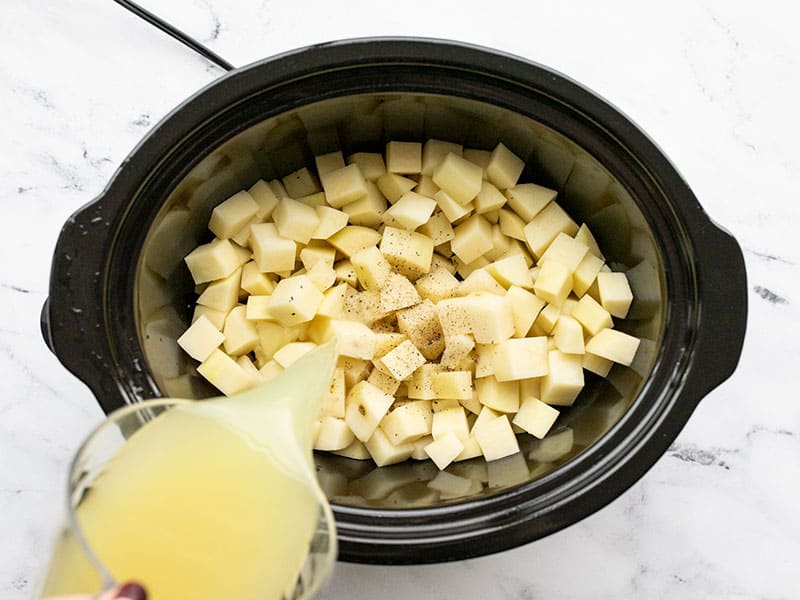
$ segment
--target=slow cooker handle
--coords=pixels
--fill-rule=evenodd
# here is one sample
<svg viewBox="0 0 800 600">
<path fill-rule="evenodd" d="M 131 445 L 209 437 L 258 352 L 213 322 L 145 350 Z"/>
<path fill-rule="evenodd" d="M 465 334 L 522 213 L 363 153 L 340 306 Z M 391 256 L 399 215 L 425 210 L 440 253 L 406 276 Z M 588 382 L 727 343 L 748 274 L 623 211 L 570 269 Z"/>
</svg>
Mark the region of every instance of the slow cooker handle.
<svg viewBox="0 0 800 600">
<path fill-rule="evenodd" d="M 696 392 L 695 398 L 700 399 L 731 376 L 739 362 L 747 325 L 747 283 L 744 257 L 739 245 L 733 236 L 706 217 L 707 226 L 700 236 L 695 261 L 698 292 L 698 325 L 686 386 Z"/>
</svg>

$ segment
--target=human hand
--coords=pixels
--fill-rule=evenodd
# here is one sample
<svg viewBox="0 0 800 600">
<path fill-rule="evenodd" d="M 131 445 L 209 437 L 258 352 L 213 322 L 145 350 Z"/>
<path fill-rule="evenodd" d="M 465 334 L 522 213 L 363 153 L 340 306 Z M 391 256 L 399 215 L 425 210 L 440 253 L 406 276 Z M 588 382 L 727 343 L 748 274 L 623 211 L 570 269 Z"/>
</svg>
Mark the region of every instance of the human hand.
<svg viewBox="0 0 800 600">
<path fill-rule="evenodd" d="M 107 592 L 100 596 L 99 600 L 147 600 L 147 592 L 142 586 L 136 583 L 126 583 Z M 94 595 L 69 595 L 67 596 L 48 597 L 42 600 L 93 600 Z"/>
</svg>

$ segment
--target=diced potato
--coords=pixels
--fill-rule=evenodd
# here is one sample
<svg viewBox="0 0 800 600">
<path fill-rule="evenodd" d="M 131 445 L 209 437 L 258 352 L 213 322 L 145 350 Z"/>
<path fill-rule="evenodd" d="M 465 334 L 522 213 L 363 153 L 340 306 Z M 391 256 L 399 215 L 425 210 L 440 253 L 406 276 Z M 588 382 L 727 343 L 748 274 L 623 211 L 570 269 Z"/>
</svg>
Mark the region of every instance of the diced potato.
<svg viewBox="0 0 800 600">
<path fill-rule="evenodd" d="M 398 463 L 410 458 L 414 448 L 413 444 L 408 443 L 397 445 L 393 445 L 389 439 L 382 430 L 377 429 L 371 438 L 364 443 L 375 464 L 380 467 Z"/>
<path fill-rule="evenodd" d="M 394 395 L 400 386 L 400 382 L 390 375 L 376 368 L 372 370 L 370 374 L 367 378 L 368 382 L 374 385 L 385 393 L 390 395 Z"/>
<path fill-rule="evenodd" d="M 572 354 L 585 354 L 584 346 L 583 329 L 580 323 L 571 317 L 561 313 L 553 331 L 553 336 L 556 347 L 563 353 Z"/>
<path fill-rule="evenodd" d="M 295 241 L 282 237 L 273 223 L 251 224 L 251 232 L 250 241 L 255 261 L 262 272 L 267 273 L 277 273 L 294 270 L 297 248 Z"/>
<path fill-rule="evenodd" d="M 455 222 L 469 214 L 474 208 L 474 203 L 460 204 L 454 199 L 444 190 L 440 190 L 435 193 L 433 197 L 442 212 L 451 223 Z"/>
<path fill-rule="evenodd" d="M 540 270 L 533 288 L 536 295 L 550 304 L 560 307 L 564 302 L 572 289 L 572 274 L 567 266 L 553 260 L 544 260 L 540 265 Z"/>
<path fill-rule="evenodd" d="M 483 179 L 483 170 L 478 166 L 451 152 L 443 159 L 435 169 L 432 176 L 435 184 L 458 203 L 464 205 L 472 201 L 480 191 Z"/>
<path fill-rule="evenodd" d="M 486 219 L 479 215 L 474 215 L 454 228 L 454 237 L 451 241 L 451 249 L 460 259 L 466 263 L 470 263 L 484 254 L 492 248 L 492 228 L 490 223 Z"/>
<path fill-rule="evenodd" d="M 282 178 L 282 182 L 285 188 L 287 193 L 290 198 L 297 198 L 315 193 L 320 191 L 319 183 L 313 173 L 308 168 L 304 167 Z"/>
<path fill-rule="evenodd" d="M 541 400 L 549 405 L 571 406 L 584 386 L 584 380 L 582 366 L 583 360 L 581 355 L 573 354 L 565 354 L 558 350 L 551 350 L 548 354 L 548 362 L 549 372 L 541 379 L 540 388 Z"/>
<path fill-rule="evenodd" d="M 316 156 L 315 161 L 317 172 L 320 177 L 338 169 L 344 168 L 346 165 L 341 151 L 335 151 L 322 155 Z"/>
<path fill-rule="evenodd" d="M 192 357 L 199 362 L 203 362 L 224 341 L 224 336 L 206 317 L 201 315 L 177 340 L 178 345 Z"/>
<path fill-rule="evenodd" d="M 362 442 L 367 442 L 375 432 L 381 419 L 385 416 L 394 401 L 393 396 L 386 394 L 378 388 L 366 381 L 361 381 L 354 385 L 346 397 L 345 420 L 353 433 Z"/>
<path fill-rule="evenodd" d="M 531 331 L 538 328 L 543 334 L 551 334 L 560 315 L 560 311 L 558 307 L 548 303 L 540 312 L 535 320 Z"/>
<path fill-rule="evenodd" d="M 496 349 L 496 344 L 476 344 L 475 352 L 474 352 L 476 361 L 474 370 L 474 374 L 476 378 L 486 377 L 494 374 L 494 353 Z"/>
<path fill-rule="evenodd" d="M 334 268 L 337 281 L 342 282 L 354 287 L 358 284 L 357 274 L 350 260 L 345 259 L 335 263 Z"/>
<path fill-rule="evenodd" d="M 500 189 L 506 189 L 515 186 L 524 168 L 524 162 L 506 147 L 501 142 L 491 154 L 489 162 L 486 168 L 486 173 L 489 180 Z"/>
<path fill-rule="evenodd" d="M 281 280 L 277 285 L 270 299 L 269 310 L 275 320 L 285 326 L 290 326 L 309 321 L 313 318 L 324 297 L 309 278 L 305 275 L 300 275 Z"/>
<path fill-rule="evenodd" d="M 397 380 L 402 380 L 409 376 L 418 368 L 427 362 L 425 358 L 411 341 L 407 339 L 382 357 L 374 361 L 375 366 L 390 374 Z"/>
<path fill-rule="evenodd" d="M 587 254 L 589 250 L 587 246 L 562 232 L 558 234 L 542 255 L 540 260 L 540 264 L 548 260 L 558 262 L 564 265 L 573 273 Z"/>
<path fill-rule="evenodd" d="M 577 241 L 582 243 L 588 247 L 591 254 L 604 261 L 605 258 L 588 226 L 584 223 L 580 227 L 578 231 L 574 236 Z"/>
<path fill-rule="evenodd" d="M 469 274 L 456 290 L 456 294 L 460 296 L 467 296 L 477 293 L 489 293 L 494 295 L 505 296 L 506 290 L 487 271 L 485 268 L 478 268 Z"/>
<path fill-rule="evenodd" d="M 506 195 L 508 199 L 508 205 L 525 223 L 529 222 L 547 206 L 550 202 L 555 200 L 558 192 L 532 183 L 524 183 L 516 186 L 506 191 Z"/>
<path fill-rule="evenodd" d="M 546 249 L 559 233 L 564 233 L 572 237 L 578 232 L 578 226 L 561 207 L 557 202 L 553 201 L 543 208 L 524 228 L 524 235 L 529 247 L 535 258 L 541 257 Z"/>
<path fill-rule="evenodd" d="M 431 433 L 433 418 L 429 403 L 425 401 L 412 401 L 396 408 L 388 413 L 381 422 L 380 427 L 393 444 L 401 444 L 414 441 Z"/>
<path fill-rule="evenodd" d="M 432 199 L 412 191 L 406 193 L 391 206 L 383 215 L 384 222 L 390 226 L 413 230 L 427 222 L 430 218 L 436 206 L 436 202 Z"/>
<path fill-rule="evenodd" d="M 350 224 L 371 227 L 378 227 L 383 221 L 384 214 L 388 205 L 386 199 L 377 187 L 372 181 L 367 181 L 367 186 L 368 194 L 359 199 L 342 207 L 342 211 L 348 215 Z"/>
<path fill-rule="evenodd" d="M 573 290 L 577 296 L 582 297 L 594 282 L 604 263 L 599 257 L 588 251 L 573 273 Z"/>
<path fill-rule="evenodd" d="M 522 241 L 526 240 L 524 229 L 526 225 L 524 221 L 514 212 L 507 208 L 499 209 L 499 220 L 498 222 L 501 233 L 506 236 L 515 240 Z"/>
<path fill-rule="evenodd" d="M 458 400 L 452 399 L 434 399 L 431 403 L 433 413 L 441 412 L 446 410 L 455 409 L 461 408 L 462 406 Z M 436 372 L 441 372 L 441 368 L 440 370 Z"/>
<path fill-rule="evenodd" d="M 252 260 L 243 266 L 241 278 L 241 289 L 249 294 L 262 296 L 271 294 L 275 286 L 274 280 L 260 271 L 256 262 Z"/>
<path fill-rule="evenodd" d="M 375 357 L 381 357 L 396 347 L 401 343 L 407 339 L 405 335 L 401 333 L 392 331 L 383 333 L 377 332 L 375 334 Z"/>
<path fill-rule="evenodd" d="M 344 418 L 345 414 L 345 400 L 346 394 L 344 368 L 338 367 L 334 370 L 334 374 L 327 393 L 321 404 L 319 414 L 322 416 L 331 416 L 340 418 Z"/>
<path fill-rule="evenodd" d="M 464 445 L 454 432 L 448 432 L 438 439 L 433 441 L 425 446 L 424 450 L 427 456 L 431 458 L 438 468 L 442 471 L 455 460 L 464 449 Z M 441 485 L 441 481 L 437 484 L 437 487 L 448 489 L 453 486 L 448 487 Z"/>
<path fill-rule="evenodd" d="M 227 316 L 227 312 L 211 308 L 198 304 L 197 304 L 193 312 L 192 323 L 196 322 L 201 316 L 205 316 L 212 324 L 216 328 L 221 331 L 224 326 L 225 317 Z"/>
<path fill-rule="evenodd" d="M 327 206 L 327 200 L 325 196 L 324 192 L 318 192 L 313 194 L 296 198 L 297 201 L 303 204 L 315 209 L 321 206 Z"/>
<path fill-rule="evenodd" d="M 258 206 L 256 214 L 256 218 L 264 220 L 270 217 L 278 202 L 278 198 L 267 183 L 262 180 L 258 180 L 248 191 L 249 193 Z"/>
<path fill-rule="evenodd" d="M 251 386 L 252 381 L 247 373 L 237 362 L 221 350 L 215 349 L 197 368 L 198 373 L 206 379 L 224 394 L 230 396 L 245 390 Z"/>
<path fill-rule="evenodd" d="M 519 448 L 518 443 L 507 416 L 503 415 L 488 423 L 475 433 L 475 438 L 480 446 L 484 456 L 487 461 L 493 461 L 519 452 Z"/>
<path fill-rule="evenodd" d="M 247 297 L 246 308 L 246 318 L 249 320 L 258 320 L 271 319 L 272 315 L 269 311 L 269 307 L 270 295 L 251 295 Z"/>
<path fill-rule="evenodd" d="M 585 352 L 583 356 L 583 368 L 602 377 L 606 377 L 614 364 L 611 360 L 598 356 L 589 352 Z"/>
<path fill-rule="evenodd" d="M 445 298 L 449 298 L 455 293 L 459 286 L 459 281 L 445 268 L 438 267 L 432 268 L 430 272 L 416 280 L 415 286 L 416 290 L 421 298 L 424 298 L 436 303 Z"/>
<path fill-rule="evenodd" d="M 235 245 L 229 241 L 217 239 L 208 244 L 201 245 L 194 249 L 184 260 L 196 284 L 222 279 L 227 277 L 249 260 L 238 252 Z"/>
<path fill-rule="evenodd" d="M 391 266 L 380 251 L 376 246 L 372 246 L 359 251 L 352 255 L 350 260 L 355 270 L 360 284 L 366 289 L 379 290 L 385 285 L 391 273 Z"/>
<path fill-rule="evenodd" d="M 442 353 L 440 363 L 442 367 L 451 370 L 457 370 L 462 361 L 469 356 L 470 352 L 474 349 L 475 345 L 474 339 L 470 335 L 456 334 L 445 338 L 445 349 Z"/>
<path fill-rule="evenodd" d="M 422 175 L 432 176 L 436 168 L 449 153 L 453 153 L 459 156 L 463 154 L 463 148 L 460 144 L 434 139 L 430 139 L 424 143 L 422 151 L 422 164 L 421 171 Z"/>
<path fill-rule="evenodd" d="M 588 341 L 586 345 L 586 351 L 600 357 L 608 359 L 623 365 L 630 365 L 634 358 L 640 343 L 639 339 L 623 332 L 609 328 L 606 328 L 601 330 Z"/>
<path fill-rule="evenodd" d="M 209 228 L 219 239 L 227 239 L 238 232 L 256 216 L 259 206 L 249 192 L 243 190 L 235 194 L 214 208 L 209 223 Z"/>
<path fill-rule="evenodd" d="M 382 194 L 387 198 L 389 202 L 394 203 L 404 195 L 416 187 L 417 183 L 413 180 L 394 173 L 386 173 L 378 178 L 376 181 L 377 186 Z"/>
<path fill-rule="evenodd" d="M 510 302 L 504 297 L 485 292 L 473 294 L 466 298 L 465 307 L 469 325 L 469 332 L 473 333 L 476 344 L 495 344 L 508 339 L 514 334 L 514 321 Z"/>
<path fill-rule="evenodd" d="M 314 449 L 326 451 L 340 450 L 350 445 L 356 438 L 343 419 L 331 416 L 323 416 Z"/>
<path fill-rule="evenodd" d="M 346 389 L 350 390 L 361 381 L 366 380 L 372 369 L 372 362 L 351 357 L 340 356 L 337 362 L 337 367 L 344 368 Z"/>
<path fill-rule="evenodd" d="M 427 299 L 411 307 L 400 310 L 397 314 L 398 328 L 400 332 L 406 335 L 408 339 L 420 352 L 424 357 L 430 360 L 436 359 L 444 350 L 445 340 L 441 326 L 436 314 L 435 305 Z"/>
<path fill-rule="evenodd" d="M 500 381 L 493 375 L 488 376 L 475 379 L 475 388 L 481 404 L 499 412 L 509 413 L 513 413 L 517 411 L 519 407 L 519 385 L 518 381 Z"/>
<path fill-rule="evenodd" d="M 285 369 L 289 367 L 300 358 L 317 347 L 316 344 L 309 342 L 291 342 L 279 350 L 274 355 L 274 360 Z"/>
<path fill-rule="evenodd" d="M 422 144 L 415 142 L 405 142 L 393 141 L 387 143 L 385 155 L 386 157 L 386 167 L 388 172 L 400 174 L 416 174 L 421 172 L 422 166 Z"/>
<path fill-rule="evenodd" d="M 366 181 L 357 164 L 351 164 L 347 166 L 327 173 L 321 177 L 322 184 L 328 204 L 332 207 L 338 209 L 359 199 L 367 195 L 368 191 Z"/>
<path fill-rule="evenodd" d="M 469 436 L 469 428 L 464 408 L 457 404 L 455 406 L 438 411 L 434 411 L 431 432 L 434 440 L 438 440 L 449 432 L 455 434 L 460 440 L 465 441 Z"/>
<path fill-rule="evenodd" d="M 482 256 L 468 264 L 463 262 L 459 257 L 453 256 L 456 263 L 456 274 L 460 276 L 465 280 L 476 271 L 480 270 L 489 264 L 488 260 Z M 485 277 L 488 273 L 483 276 L 483 280 L 491 280 L 495 290 L 498 289 L 502 290 L 502 286 L 496 283 L 491 276 Z M 466 293 L 462 291 L 466 286 L 459 286 L 459 293 Z M 487 289 L 482 287 L 478 289 Z"/>
<path fill-rule="evenodd" d="M 300 260 L 307 271 L 313 268 L 316 264 L 321 262 L 330 267 L 333 267 L 335 258 L 335 249 L 325 246 L 305 246 L 300 252 Z"/>
<path fill-rule="evenodd" d="M 502 382 L 543 376 L 548 372 L 547 337 L 514 338 L 498 343 L 494 353 L 494 375 L 498 381 Z"/>
<path fill-rule="evenodd" d="M 476 213 L 482 215 L 495 211 L 503 207 L 507 201 L 506 197 L 491 183 L 487 181 L 483 181 L 479 192 L 474 201 L 475 209 Z"/>
<path fill-rule="evenodd" d="M 317 315 L 337 319 L 344 318 L 345 295 L 349 287 L 347 283 L 342 283 L 324 291 L 322 301 L 317 309 Z"/>
<path fill-rule="evenodd" d="M 559 416 L 559 411 L 541 401 L 532 397 L 525 400 L 520 407 L 512 422 L 514 424 L 520 427 L 538 439 L 544 438 Z"/>
<path fill-rule="evenodd" d="M 418 227 L 419 232 L 431 238 L 436 246 L 443 244 L 450 241 L 454 238 L 454 231 L 450 222 L 444 214 L 440 212 L 435 214 L 429 218 L 427 222 Z"/>
<path fill-rule="evenodd" d="M 285 198 L 280 201 L 273 212 L 273 217 L 277 230 L 281 236 L 306 245 L 315 233 L 320 223 L 316 210 L 312 207 L 290 198 Z"/>
<path fill-rule="evenodd" d="M 359 251 L 376 245 L 381 239 L 381 234 L 371 228 L 360 226 L 347 226 L 328 238 L 328 242 L 345 256 L 349 258 Z"/>
<path fill-rule="evenodd" d="M 542 309 L 546 305 L 544 301 L 528 291 L 516 286 L 511 285 L 506 293 L 506 297 L 511 306 L 514 325 L 514 337 L 519 338 L 525 337 Z"/>
<path fill-rule="evenodd" d="M 414 285 L 405 277 L 396 273 L 390 273 L 385 283 L 380 291 L 380 297 L 381 309 L 386 312 L 395 311 L 415 306 L 421 302 L 422 300 Z"/>
<path fill-rule="evenodd" d="M 413 280 L 430 271 L 434 245 L 432 239 L 419 233 L 386 226 L 380 244 L 380 250 L 388 261 L 403 275 Z"/>
<path fill-rule="evenodd" d="M 492 151 L 477 149 L 465 148 L 463 152 L 463 157 L 473 163 L 479 166 L 483 169 L 484 173 L 483 175 L 485 180 L 487 176 L 485 171 L 491 160 Z"/>
<path fill-rule="evenodd" d="M 487 406 L 482 405 L 477 418 L 472 425 L 469 436 L 474 437 L 477 432 L 487 424 L 500 417 L 502 413 L 495 410 Z"/>
<path fill-rule="evenodd" d="M 239 268 L 223 279 L 215 281 L 208 285 L 198 298 L 197 303 L 204 306 L 223 312 L 226 314 L 237 304 L 240 288 L 242 270 Z"/>
<path fill-rule="evenodd" d="M 240 305 L 233 308 L 226 318 L 223 333 L 225 338 L 223 343 L 225 351 L 230 355 L 237 356 L 248 353 L 254 349 L 260 340 L 255 324 L 247 318 L 246 313 L 247 310 L 245 305 Z"/>
<path fill-rule="evenodd" d="M 432 198 L 439 190 L 438 186 L 434 183 L 432 177 L 426 175 L 422 175 L 419 180 L 417 184 L 413 189 L 418 193 L 425 196 Z"/>
<path fill-rule="evenodd" d="M 364 178 L 371 182 L 376 180 L 387 172 L 383 156 L 379 153 L 372 153 L 360 152 L 350 155 L 347 159 L 347 164 L 357 164 Z"/>
<path fill-rule="evenodd" d="M 433 376 L 433 385 L 435 396 L 439 399 L 471 400 L 473 391 L 471 373 L 467 371 L 449 371 L 437 373 Z"/>
<path fill-rule="evenodd" d="M 347 356 L 367 360 L 371 360 L 375 355 L 375 333 L 364 324 L 356 321 L 335 319 L 318 316 L 313 320 L 308 332 L 309 338 L 318 344 L 322 344 L 332 339 L 336 338 L 336 348 L 339 355 Z"/>
<path fill-rule="evenodd" d="M 442 370 L 439 364 L 433 363 L 425 363 L 413 372 L 408 382 L 408 398 L 420 400 L 433 400 L 437 398 L 433 387 L 433 377 Z"/>
<path fill-rule="evenodd" d="M 268 182 L 268 186 L 275 196 L 278 199 L 290 197 L 286 189 L 283 184 L 280 180 L 275 179 Z"/>
<path fill-rule="evenodd" d="M 608 312 L 593 298 L 587 294 L 582 297 L 572 311 L 571 316 L 583 325 L 586 330 L 591 336 L 595 336 L 603 329 L 613 327 L 613 320 Z"/>
<path fill-rule="evenodd" d="M 341 450 L 333 451 L 333 454 L 357 460 L 366 460 L 371 458 L 371 457 L 365 445 L 356 438 L 351 445 Z"/>
<path fill-rule="evenodd" d="M 487 265 L 486 270 L 496 280 L 506 288 L 513 286 L 530 289 L 534 288 L 532 278 L 530 274 L 526 263 L 522 255 L 516 254 L 511 256 L 497 260 Z"/>
<path fill-rule="evenodd" d="M 312 235 L 312 239 L 326 240 L 341 230 L 347 225 L 348 219 L 348 215 L 341 211 L 328 206 L 317 206 L 315 209 L 319 223 Z"/>
<path fill-rule="evenodd" d="M 460 454 L 456 458 L 454 462 L 464 461 L 481 456 L 482 456 L 482 451 L 477 441 L 474 436 L 471 435 L 466 441 L 462 440 L 464 444 L 464 448 Z"/>
<path fill-rule="evenodd" d="M 633 296 L 625 273 L 617 272 L 599 272 L 597 276 L 598 291 L 600 296 L 601 305 L 613 316 L 620 318 L 626 318 L 633 299 Z"/>
</svg>

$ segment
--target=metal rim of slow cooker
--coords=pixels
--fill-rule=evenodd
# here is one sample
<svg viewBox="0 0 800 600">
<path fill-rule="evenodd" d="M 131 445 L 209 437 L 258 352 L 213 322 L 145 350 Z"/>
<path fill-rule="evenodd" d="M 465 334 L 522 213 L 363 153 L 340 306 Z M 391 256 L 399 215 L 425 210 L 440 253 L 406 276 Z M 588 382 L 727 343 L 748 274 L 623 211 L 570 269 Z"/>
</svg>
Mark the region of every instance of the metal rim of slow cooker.
<svg viewBox="0 0 800 600">
<path fill-rule="evenodd" d="M 736 242 L 711 224 L 686 184 L 656 146 L 620 112 L 581 86 L 542 66 L 480 48 L 436 40 L 368 39 L 321 44 L 248 65 L 214 82 L 167 116 L 129 155 L 101 197 L 72 216 L 61 235 L 54 258 L 46 334 L 60 359 L 94 391 L 105 410 L 149 396 L 154 385 L 146 372 L 133 321 L 132 285 L 136 259 L 147 228 L 141 218 L 152 220 L 159 207 L 144 200 L 154 188 L 171 188 L 196 161 L 184 160 L 194 152 L 197 161 L 208 148 L 203 142 L 213 138 L 218 144 L 252 124 L 239 109 L 250 99 L 269 91 L 270 115 L 329 97 L 380 91 L 453 94 L 497 104 L 538 119 L 565 134 L 594 154 L 623 182 L 641 186 L 634 198 L 648 197 L 656 202 L 641 207 L 660 239 L 670 295 L 664 342 L 657 365 L 625 417 L 602 439 L 553 474 L 494 496 L 434 508 L 385 510 L 334 505 L 342 559 L 360 562 L 417 563 L 460 559 L 499 551 L 548 535 L 594 512 L 626 490 L 663 454 L 704 394 L 725 379 L 735 367 L 745 322 L 744 269 Z M 701 308 L 721 304 L 717 288 L 736 291 L 743 301 L 721 321 Z M 726 349 L 734 355 L 727 359 L 704 356 L 703 348 Z M 392 73 L 391 82 L 375 89 L 377 73 Z M 708 262 L 730 265 L 724 274 L 710 272 Z M 715 335 L 703 335 L 700 319 Z M 184 162 L 173 161 L 180 146 Z M 127 306 L 131 314 L 109 312 Z M 596 144 L 585 145 L 587 134 Z M 446 90 L 445 82 L 458 85 Z M 704 271 L 702 285 L 697 272 Z"/>
</svg>

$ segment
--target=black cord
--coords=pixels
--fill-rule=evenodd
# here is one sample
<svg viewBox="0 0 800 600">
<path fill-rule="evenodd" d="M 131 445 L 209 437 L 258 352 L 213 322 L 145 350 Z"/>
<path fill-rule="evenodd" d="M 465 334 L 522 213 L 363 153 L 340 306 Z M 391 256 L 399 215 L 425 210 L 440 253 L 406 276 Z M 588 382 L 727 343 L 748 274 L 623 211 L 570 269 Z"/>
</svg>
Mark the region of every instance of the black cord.
<svg viewBox="0 0 800 600">
<path fill-rule="evenodd" d="M 129 0 L 113 0 L 113 1 L 185 45 L 215 64 L 227 71 L 232 71 L 235 67 L 217 54 L 196 40 L 137 4 Z"/>
</svg>

